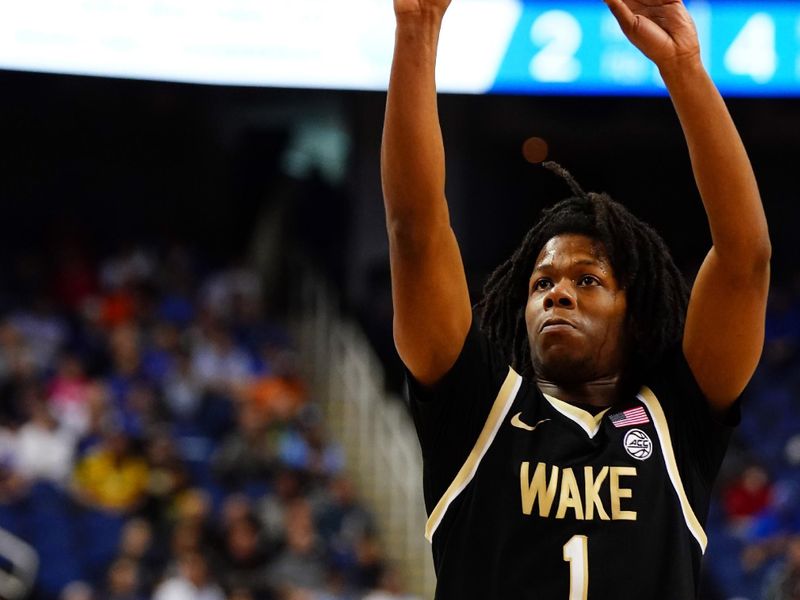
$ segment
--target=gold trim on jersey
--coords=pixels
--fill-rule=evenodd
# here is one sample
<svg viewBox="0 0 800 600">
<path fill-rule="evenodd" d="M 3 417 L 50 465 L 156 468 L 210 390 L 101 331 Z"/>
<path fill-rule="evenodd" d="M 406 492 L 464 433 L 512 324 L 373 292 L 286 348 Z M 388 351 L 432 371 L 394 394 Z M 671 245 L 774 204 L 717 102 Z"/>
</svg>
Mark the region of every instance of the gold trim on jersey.
<svg viewBox="0 0 800 600">
<path fill-rule="evenodd" d="M 522 377 L 509 366 L 509 372 L 496 397 L 483 428 L 474 446 L 466 460 L 445 492 L 432 511 L 426 524 L 425 533 L 426 539 L 431 543 L 434 534 L 450 505 L 472 480 L 483 457 L 496 436 L 499 429 L 510 409 L 522 383 Z"/>
<path fill-rule="evenodd" d="M 587 434 L 591 439 L 596 435 L 600 428 L 603 417 L 608 412 L 608 408 L 595 415 L 552 396 L 542 393 L 554 409 L 580 426 Z"/>
<path fill-rule="evenodd" d="M 704 553 L 707 545 L 707 536 L 694 512 L 684 489 L 675 457 L 668 425 L 663 409 L 654 393 L 647 387 L 643 387 L 638 396 L 650 413 L 659 439 L 668 475 L 678 497 L 683 515 L 689 530 L 700 546 L 702 554 Z"/>
</svg>

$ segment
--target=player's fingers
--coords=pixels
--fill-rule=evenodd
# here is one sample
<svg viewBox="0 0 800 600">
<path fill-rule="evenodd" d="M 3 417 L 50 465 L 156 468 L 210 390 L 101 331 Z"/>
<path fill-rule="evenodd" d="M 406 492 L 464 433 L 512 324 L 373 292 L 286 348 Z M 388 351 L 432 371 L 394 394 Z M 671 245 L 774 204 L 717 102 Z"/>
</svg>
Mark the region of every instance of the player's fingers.
<svg viewBox="0 0 800 600">
<path fill-rule="evenodd" d="M 627 33 L 635 29 L 636 20 L 636 16 L 626 4 L 621 0 L 604 0 L 604 1 L 622 28 L 623 32 Z"/>
</svg>

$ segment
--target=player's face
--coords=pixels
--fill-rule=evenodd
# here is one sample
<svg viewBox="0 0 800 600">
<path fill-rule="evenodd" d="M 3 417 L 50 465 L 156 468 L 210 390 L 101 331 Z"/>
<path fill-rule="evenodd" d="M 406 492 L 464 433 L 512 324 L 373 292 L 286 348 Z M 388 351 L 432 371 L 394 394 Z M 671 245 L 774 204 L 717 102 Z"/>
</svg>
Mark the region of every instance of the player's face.
<svg viewBox="0 0 800 600">
<path fill-rule="evenodd" d="M 546 243 L 537 258 L 529 283 L 529 293 L 525 315 L 533 365 L 538 377 L 560 384 L 581 383 L 621 374 L 624 360 L 624 338 L 626 307 L 625 291 L 620 288 L 601 244 L 585 235 L 563 234 L 554 237 Z"/>
</svg>

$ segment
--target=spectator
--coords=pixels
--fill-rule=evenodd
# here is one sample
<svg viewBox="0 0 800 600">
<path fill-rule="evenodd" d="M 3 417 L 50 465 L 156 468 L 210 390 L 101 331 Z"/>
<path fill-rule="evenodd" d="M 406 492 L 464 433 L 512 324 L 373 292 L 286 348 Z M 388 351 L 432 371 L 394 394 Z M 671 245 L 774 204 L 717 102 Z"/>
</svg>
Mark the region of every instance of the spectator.
<svg viewBox="0 0 800 600">
<path fill-rule="evenodd" d="M 152 328 L 149 338 L 149 342 L 143 354 L 142 363 L 143 373 L 150 382 L 162 383 L 167 375 L 172 371 L 176 356 L 181 349 L 181 335 L 178 327 L 167 321 L 159 321 Z"/>
<path fill-rule="evenodd" d="M 221 588 L 212 577 L 209 566 L 203 555 L 198 552 L 187 552 L 178 559 L 178 574 L 166 580 L 157 587 L 153 595 L 153 600 L 224 600 L 225 596 Z"/>
<path fill-rule="evenodd" d="M 757 541 L 779 536 L 783 536 L 795 534 L 800 534 L 800 485 L 790 480 L 779 480 L 774 484 L 769 503 L 757 516 L 753 521 L 750 533 L 750 538 Z"/>
<path fill-rule="evenodd" d="M 286 515 L 287 507 L 291 505 L 294 500 L 300 498 L 302 493 L 301 475 L 296 471 L 280 466 L 274 478 L 274 484 L 271 491 L 263 495 L 258 502 L 256 511 L 259 519 L 263 526 L 264 534 L 268 542 L 275 546 L 284 541 L 286 533 Z"/>
<path fill-rule="evenodd" d="M 183 329 L 191 325 L 196 316 L 195 304 L 192 292 L 194 287 L 195 271 L 194 259 L 189 249 L 179 244 L 174 244 L 167 251 L 158 269 L 156 282 L 162 291 L 162 298 L 158 308 L 158 316 L 163 319 Z"/>
<path fill-rule="evenodd" d="M 170 366 L 165 375 L 163 385 L 165 405 L 171 417 L 179 421 L 193 422 L 198 419 L 203 403 L 203 390 L 200 380 L 192 369 L 191 358 L 188 352 L 184 350 L 178 350 L 174 355 Z"/>
<path fill-rule="evenodd" d="M 726 487 L 723 493 L 723 503 L 729 524 L 737 531 L 744 531 L 750 524 L 753 518 L 766 508 L 770 500 L 771 486 L 767 472 L 761 467 L 757 465 L 751 465 L 746 467 L 736 479 Z"/>
<path fill-rule="evenodd" d="M 100 600 L 145 600 L 146 596 L 141 593 L 141 585 L 139 577 L 139 571 L 137 563 L 130 558 L 119 558 L 113 562 L 108 571 L 107 578 L 107 583 L 105 592 L 100 595 Z"/>
<path fill-rule="evenodd" d="M 100 279 L 103 286 L 108 289 L 116 289 L 126 285 L 143 283 L 151 278 L 155 269 L 153 258 L 143 247 L 127 243 L 122 245 L 118 253 L 105 259 L 100 266 Z"/>
<path fill-rule="evenodd" d="M 358 589 L 371 589 L 377 586 L 379 578 L 385 567 L 384 557 L 376 536 L 363 536 L 356 541 L 355 555 L 356 559 L 354 567 L 351 571 L 351 579 L 352 585 Z"/>
<path fill-rule="evenodd" d="M 81 581 L 73 581 L 66 585 L 59 594 L 59 600 L 96 600 L 96 597 L 92 588 L 88 583 Z"/>
<path fill-rule="evenodd" d="M 142 518 L 133 518 L 125 523 L 120 536 L 119 551 L 119 558 L 124 558 L 130 560 L 136 565 L 137 575 L 140 590 L 151 590 L 163 568 L 164 556 L 164 549 L 158 547 L 153 529 L 149 521 Z"/>
<path fill-rule="evenodd" d="M 258 305 L 261 297 L 261 284 L 257 274 L 240 261 L 232 265 L 227 269 L 210 277 L 201 293 L 203 305 L 214 318 L 228 320 L 235 317 L 237 305 Z"/>
<path fill-rule="evenodd" d="M 252 403 L 255 409 L 259 411 L 265 420 L 270 421 L 286 422 L 294 418 L 305 403 L 305 391 L 301 383 L 291 378 L 270 374 L 252 378 L 240 388 L 239 395 L 244 402 Z"/>
<path fill-rule="evenodd" d="M 800 534 L 800 488 L 793 482 L 780 480 L 774 484 L 770 504 L 754 518 L 747 532 L 746 544 L 742 552 L 742 566 L 747 571 L 753 571 L 759 568 L 766 562 L 783 552 L 786 541 L 789 536 Z"/>
<path fill-rule="evenodd" d="M 90 383 L 84 372 L 84 368 L 79 356 L 71 353 L 63 353 L 59 360 L 57 372 L 50 382 L 48 392 L 48 403 L 59 422 L 79 437 L 85 434 L 89 427 L 89 408 L 87 404 Z"/>
<path fill-rule="evenodd" d="M 9 317 L 9 323 L 18 330 L 31 354 L 32 361 L 39 372 L 44 372 L 53 364 L 53 360 L 69 334 L 66 322 L 54 312 L 51 300 L 40 292 L 30 304 L 23 309 L 12 313 Z"/>
<path fill-rule="evenodd" d="M 800 536 L 793 536 L 788 542 L 784 560 L 778 565 L 773 570 L 768 576 L 762 600 L 800 600 Z"/>
<path fill-rule="evenodd" d="M 148 469 L 146 461 L 132 449 L 132 441 L 128 434 L 117 424 L 110 423 L 106 425 L 102 441 L 99 445 L 91 449 L 80 461 L 75 469 L 73 486 L 77 499 L 88 506 L 98 509 L 126 513 L 140 507 L 145 498 L 148 482 Z"/>
<path fill-rule="evenodd" d="M 337 564 L 351 566 L 355 561 L 355 553 L 357 545 L 361 539 L 371 536 L 375 533 L 375 524 L 371 515 L 357 500 L 352 483 L 346 476 L 339 476 L 331 481 L 328 486 L 328 501 L 323 503 L 316 517 L 317 526 L 321 536 L 330 552 L 336 558 Z"/>
<path fill-rule="evenodd" d="M 20 476 L 29 482 L 42 481 L 61 486 L 67 483 L 73 466 L 75 439 L 71 432 L 60 426 L 40 394 L 38 385 L 28 389 L 28 405 L 30 413 L 30 420 L 20 428 L 17 437 L 16 469 Z"/>
<path fill-rule="evenodd" d="M 141 364 L 141 332 L 139 328 L 131 323 L 114 327 L 109 337 L 111 354 L 113 363 L 113 370 L 108 380 L 108 384 L 114 407 L 121 411 L 125 411 L 127 397 L 132 387 L 138 383 L 146 381 Z"/>
<path fill-rule="evenodd" d="M 169 515 L 174 514 L 179 496 L 189 486 L 189 475 L 183 462 L 178 453 L 173 439 L 165 426 L 151 428 L 151 436 L 147 441 L 145 447 L 145 453 L 148 465 L 147 497 L 145 510 L 157 527 L 168 521 Z"/>
<path fill-rule="evenodd" d="M 313 525 L 311 510 L 307 501 L 303 499 L 296 499 L 287 510 L 286 528 L 286 546 L 269 568 L 269 576 L 273 587 L 278 591 L 288 587 L 314 591 L 322 590 L 325 586 L 327 569 L 321 544 Z"/>
<path fill-rule="evenodd" d="M 212 323 L 206 328 L 205 337 L 198 343 L 193 358 L 193 371 L 207 391 L 229 397 L 233 394 L 234 389 L 250 377 L 252 361 L 247 353 L 237 347 L 230 333 L 220 323 Z"/>
<path fill-rule="evenodd" d="M 289 429 L 282 435 L 279 451 L 281 461 L 291 468 L 306 471 L 319 482 L 323 482 L 339 473 L 343 467 L 344 461 L 343 451 L 337 445 L 328 443 L 317 416 L 301 425 L 301 429 Z"/>
<path fill-rule="evenodd" d="M 186 519 L 181 519 L 175 524 L 171 533 L 170 544 L 170 553 L 172 560 L 192 553 L 203 553 L 207 548 L 207 533 L 202 523 L 194 520 Z M 165 573 L 172 574 L 178 571 L 178 567 L 177 563 L 172 562 L 165 568 Z"/>
<path fill-rule="evenodd" d="M 225 576 L 224 583 L 230 588 L 241 586 L 251 591 L 256 598 L 268 598 L 270 591 L 270 580 L 268 576 L 268 569 L 271 553 L 262 536 L 260 522 L 249 512 L 243 515 L 237 515 L 227 524 L 224 534 L 224 545 L 223 564 Z"/>
<path fill-rule="evenodd" d="M 98 380 L 92 380 L 87 387 L 87 397 L 86 401 L 87 411 L 87 428 L 83 436 L 78 443 L 78 456 L 83 456 L 85 452 L 101 442 L 109 422 L 113 420 L 113 412 L 110 405 L 110 395 L 109 388 L 102 382 Z"/>
<path fill-rule="evenodd" d="M 238 427 L 226 437 L 213 458 L 214 469 L 221 481 L 231 489 L 243 489 L 251 482 L 264 482 L 269 480 L 277 462 L 277 436 L 270 430 L 267 422 L 253 405 L 245 403 L 238 406 L 237 423 Z"/>
<path fill-rule="evenodd" d="M 176 498 L 175 509 L 172 513 L 176 519 L 196 524 L 204 530 L 208 529 L 212 510 L 212 501 L 207 491 L 200 488 L 188 488 Z"/>
<path fill-rule="evenodd" d="M 36 366 L 32 352 L 19 330 L 9 320 L 0 324 L 0 423 L 8 425 L 17 426 L 26 420 L 26 410 L 23 400 L 23 391 L 32 385 L 38 384 L 39 380 Z"/>
</svg>

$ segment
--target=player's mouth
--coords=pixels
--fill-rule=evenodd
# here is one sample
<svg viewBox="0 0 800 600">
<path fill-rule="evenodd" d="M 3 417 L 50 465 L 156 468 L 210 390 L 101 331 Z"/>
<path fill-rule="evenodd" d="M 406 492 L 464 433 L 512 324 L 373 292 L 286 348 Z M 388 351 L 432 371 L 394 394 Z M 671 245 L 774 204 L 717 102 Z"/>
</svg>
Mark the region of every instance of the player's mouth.
<svg viewBox="0 0 800 600">
<path fill-rule="evenodd" d="M 569 321 L 565 319 L 556 317 L 552 317 L 544 321 L 540 329 L 540 333 L 546 330 L 550 331 L 567 330 L 576 329 L 575 325 Z"/>
</svg>

